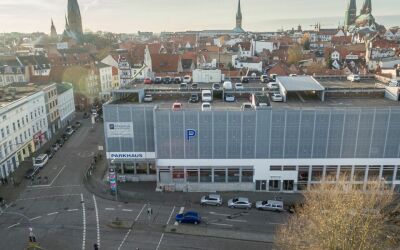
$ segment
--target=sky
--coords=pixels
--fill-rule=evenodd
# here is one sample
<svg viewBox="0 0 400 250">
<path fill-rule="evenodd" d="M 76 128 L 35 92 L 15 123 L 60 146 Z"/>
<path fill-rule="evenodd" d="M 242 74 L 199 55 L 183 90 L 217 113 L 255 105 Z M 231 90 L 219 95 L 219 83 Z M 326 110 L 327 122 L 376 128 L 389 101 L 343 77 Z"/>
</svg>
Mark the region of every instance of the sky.
<svg viewBox="0 0 400 250">
<path fill-rule="evenodd" d="M 139 31 L 177 31 L 215 29 L 232 29 L 235 25 L 235 15 L 237 7 L 237 0 L 77 0 L 80 5 L 84 29 L 94 31 L 102 30 L 118 33 L 135 33 Z M 274 31 L 282 27 L 286 29 L 302 24 L 304 26 L 320 21 L 323 27 L 337 27 L 339 21 L 343 20 L 346 0 L 242 0 L 243 28 L 250 31 Z M 64 17 L 67 9 L 67 0 L 0 0 L 0 32 L 31 32 L 40 31 L 50 33 L 50 20 L 53 18 L 58 33 L 62 33 L 65 23 Z M 400 0 L 373 0 L 373 13 L 378 23 L 388 26 L 400 25 Z M 363 0 L 357 0 L 358 9 L 362 4 Z"/>
</svg>

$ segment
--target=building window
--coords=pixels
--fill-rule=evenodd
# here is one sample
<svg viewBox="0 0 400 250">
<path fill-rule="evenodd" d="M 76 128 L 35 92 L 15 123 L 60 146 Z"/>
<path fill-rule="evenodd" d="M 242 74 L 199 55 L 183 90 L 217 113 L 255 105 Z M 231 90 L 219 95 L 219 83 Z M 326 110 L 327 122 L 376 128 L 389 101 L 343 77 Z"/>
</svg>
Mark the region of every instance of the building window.
<svg viewBox="0 0 400 250">
<path fill-rule="evenodd" d="M 346 181 L 350 181 L 351 176 L 351 172 L 352 166 L 341 166 L 340 169 L 340 174 L 339 176 L 340 180 Z"/>
<path fill-rule="evenodd" d="M 241 182 L 253 182 L 254 171 L 251 169 L 242 169 L 242 177 Z"/>
<path fill-rule="evenodd" d="M 269 180 L 269 191 L 280 191 L 280 180 Z"/>
<path fill-rule="evenodd" d="M 123 163 L 123 166 L 124 174 L 134 174 L 134 170 L 135 166 L 134 163 Z"/>
<path fill-rule="evenodd" d="M 143 163 L 137 163 L 136 166 L 136 174 L 147 174 L 147 163 L 145 162 L 141 162 Z"/>
<path fill-rule="evenodd" d="M 200 182 L 212 182 L 212 170 L 210 169 L 200 169 Z"/>
<path fill-rule="evenodd" d="M 292 180 L 284 180 L 283 183 L 283 190 L 288 191 L 292 191 L 294 188 L 294 181 Z"/>
<path fill-rule="evenodd" d="M 214 182 L 226 182 L 226 170 L 224 169 L 215 169 L 214 172 Z"/>
<path fill-rule="evenodd" d="M 187 170 L 186 171 L 186 178 L 187 182 L 197 183 L 199 178 L 198 174 L 198 170 L 196 169 L 189 169 Z"/>
<path fill-rule="evenodd" d="M 400 166 L 398 166 L 396 176 L 396 180 L 400 180 Z"/>
<path fill-rule="evenodd" d="M 282 166 L 270 166 L 270 171 L 282 171 Z"/>
<path fill-rule="evenodd" d="M 386 180 L 385 181 L 391 182 L 393 179 L 394 170 L 394 166 L 389 166 L 385 165 L 383 168 L 382 174 L 382 178 Z"/>
<path fill-rule="evenodd" d="M 367 166 L 358 166 L 360 165 L 354 167 L 353 181 L 360 181 L 364 182 L 366 167 Z"/>
<path fill-rule="evenodd" d="M 309 179 L 309 167 L 307 166 L 299 166 L 298 177 L 298 181 L 301 182 L 307 182 Z"/>
<path fill-rule="evenodd" d="M 378 181 L 379 178 L 380 166 L 369 166 L 368 176 L 368 180 L 371 181 Z"/>
<path fill-rule="evenodd" d="M 311 182 L 312 181 L 320 181 L 322 180 L 323 172 L 323 166 L 312 166 Z"/>
<path fill-rule="evenodd" d="M 172 172 L 172 177 L 175 182 L 183 182 L 184 180 L 184 170 L 182 169 L 174 169 Z"/>
<path fill-rule="evenodd" d="M 239 182 L 240 174 L 240 173 L 239 169 L 228 169 L 228 182 Z"/>
<path fill-rule="evenodd" d="M 155 175 L 157 171 L 156 172 L 156 167 L 154 163 L 149 163 L 149 174 L 154 175 Z"/>
<path fill-rule="evenodd" d="M 285 171 L 296 171 L 296 166 L 284 166 L 283 169 Z"/>
<path fill-rule="evenodd" d="M 338 166 L 334 166 L 330 165 L 331 166 L 326 166 L 325 177 L 325 181 L 336 181 L 337 177 L 337 172 Z"/>
</svg>

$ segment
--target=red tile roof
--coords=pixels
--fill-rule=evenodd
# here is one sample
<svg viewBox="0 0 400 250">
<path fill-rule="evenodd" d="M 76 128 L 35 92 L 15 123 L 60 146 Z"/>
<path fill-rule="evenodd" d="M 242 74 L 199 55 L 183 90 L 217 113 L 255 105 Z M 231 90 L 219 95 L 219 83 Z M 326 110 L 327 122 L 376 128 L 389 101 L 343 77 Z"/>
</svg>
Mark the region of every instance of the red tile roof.
<svg viewBox="0 0 400 250">
<path fill-rule="evenodd" d="M 152 68 L 153 72 L 158 72 L 156 73 L 165 72 L 177 72 L 180 64 L 180 57 L 179 55 L 171 54 L 151 54 L 152 64 Z"/>
</svg>

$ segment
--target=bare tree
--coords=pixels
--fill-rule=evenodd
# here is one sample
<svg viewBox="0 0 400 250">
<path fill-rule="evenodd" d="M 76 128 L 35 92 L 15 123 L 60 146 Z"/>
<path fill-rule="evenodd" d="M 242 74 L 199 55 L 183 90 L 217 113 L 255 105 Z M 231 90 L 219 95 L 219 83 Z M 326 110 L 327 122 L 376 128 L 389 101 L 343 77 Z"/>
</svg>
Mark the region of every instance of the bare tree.
<svg viewBox="0 0 400 250">
<path fill-rule="evenodd" d="M 352 188 L 351 184 L 341 179 L 338 183 L 326 182 L 314 187 L 310 191 L 305 193 L 305 201 L 302 206 L 297 207 L 295 215 L 290 217 L 287 224 L 279 228 L 276 237 L 278 247 L 282 249 L 311 249 L 336 250 L 340 249 L 347 250 L 352 250 L 357 249 L 361 250 L 390 249 L 397 243 L 393 241 L 395 232 L 386 230 L 387 225 L 385 222 L 387 215 L 385 210 L 394 199 L 393 192 L 385 188 L 384 183 L 377 181 L 370 182 L 367 187 L 367 191 L 363 191 Z"/>
</svg>

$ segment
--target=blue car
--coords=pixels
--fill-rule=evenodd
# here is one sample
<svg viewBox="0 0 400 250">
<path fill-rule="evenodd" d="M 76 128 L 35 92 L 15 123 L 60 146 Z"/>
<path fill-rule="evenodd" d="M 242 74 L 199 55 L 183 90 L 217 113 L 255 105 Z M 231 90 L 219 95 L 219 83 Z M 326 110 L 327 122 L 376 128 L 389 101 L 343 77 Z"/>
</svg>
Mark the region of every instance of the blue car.
<svg viewBox="0 0 400 250">
<path fill-rule="evenodd" d="M 188 212 L 176 215 L 176 221 L 179 223 L 187 223 L 198 224 L 201 222 L 201 218 L 199 214 L 197 212 L 189 211 Z"/>
</svg>

